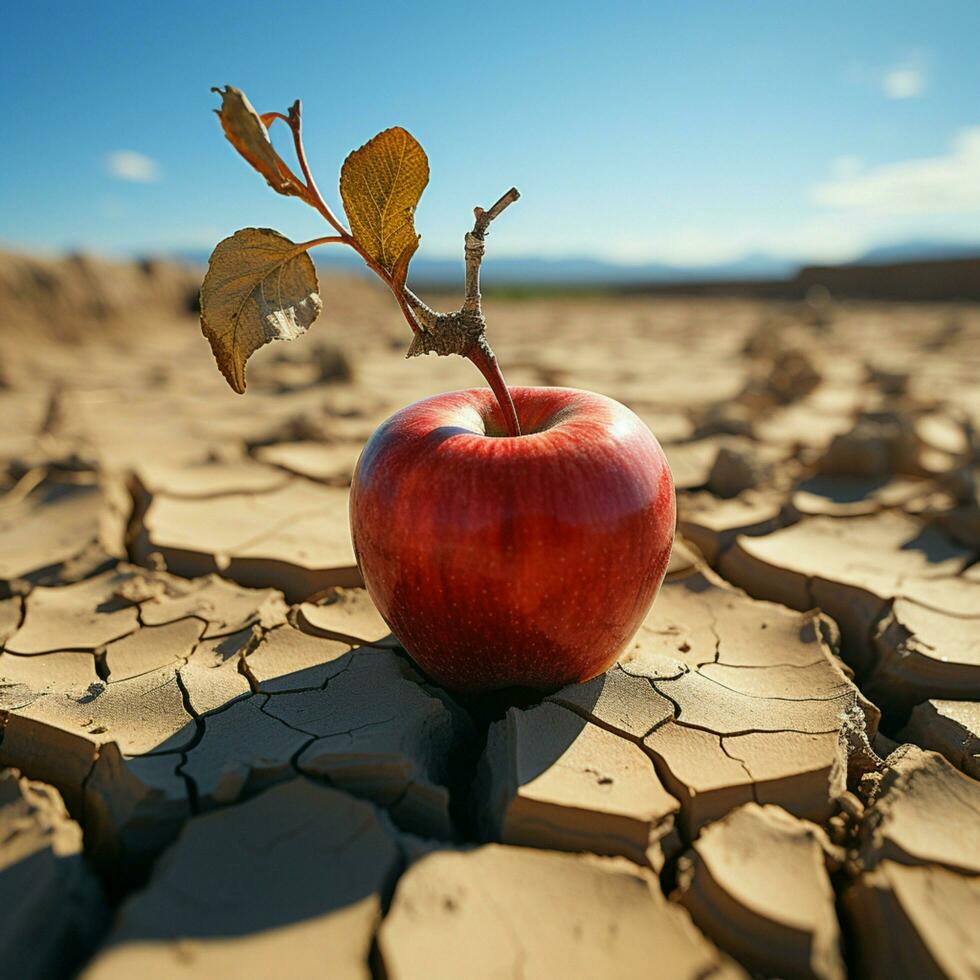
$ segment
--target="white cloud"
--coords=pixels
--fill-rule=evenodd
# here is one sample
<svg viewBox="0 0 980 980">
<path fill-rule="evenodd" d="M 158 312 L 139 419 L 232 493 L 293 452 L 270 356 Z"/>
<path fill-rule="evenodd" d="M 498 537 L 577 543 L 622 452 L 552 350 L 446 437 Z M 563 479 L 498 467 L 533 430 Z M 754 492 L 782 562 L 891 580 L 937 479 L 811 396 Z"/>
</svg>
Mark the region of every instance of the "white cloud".
<svg viewBox="0 0 980 980">
<path fill-rule="evenodd" d="M 730 222 L 701 227 L 686 225 L 660 229 L 656 237 L 635 238 L 625 249 L 622 235 L 618 235 L 616 247 L 597 250 L 594 245 L 589 251 L 607 260 L 627 264 L 658 262 L 693 267 L 708 264 L 719 264 L 756 254 L 792 260 L 837 262 L 851 259 L 876 242 L 875 235 L 869 235 L 865 222 L 844 222 L 836 215 L 824 214 L 816 217 L 803 216 L 797 221 L 787 221 L 785 215 L 776 216 L 771 223 L 757 220 L 751 225 L 744 222 Z M 568 255 L 567 250 L 554 249 L 554 256 Z M 517 249 L 514 254 L 527 255 L 528 249 Z"/>
<path fill-rule="evenodd" d="M 602 251 L 602 257 L 608 260 L 625 264 L 639 264 L 651 261 L 666 261 L 680 265 L 691 265 L 720 263 L 737 259 L 744 249 L 739 241 L 727 238 L 716 231 L 689 225 L 673 227 L 661 237 L 662 247 L 651 252 L 653 243 L 648 235 L 633 235 L 621 232 L 617 234 L 615 245 Z"/>
<path fill-rule="evenodd" d="M 833 176 L 838 179 L 849 179 L 854 177 L 861 171 L 862 165 L 861 159 L 855 156 L 846 155 L 835 158 L 832 162 L 831 168 Z"/>
<path fill-rule="evenodd" d="M 894 68 L 885 72 L 881 79 L 881 87 L 884 94 L 890 99 L 906 99 L 920 96 L 925 91 L 926 83 L 926 75 L 924 69 L 920 66 L 907 65 Z"/>
<path fill-rule="evenodd" d="M 110 176 L 121 180 L 140 183 L 151 183 L 160 180 L 160 169 L 158 163 L 151 158 L 139 152 L 128 150 L 117 150 L 108 154 L 105 160 L 105 167 Z"/>
<path fill-rule="evenodd" d="M 805 261 L 834 262 L 849 260 L 859 254 L 871 243 L 866 227 L 840 221 L 837 217 L 825 216 L 803 216 L 799 221 L 785 223 L 781 221 L 771 227 L 763 226 L 732 243 L 739 245 L 739 254 L 760 253 L 782 258 Z"/>
<path fill-rule="evenodd" d="M 949 152 L 945 155 L 882 165 L 850 174 L 843 174 L 836 168 L 835 177 L 814 187 L 811 192 L 811 200 L 821 207 L 890 216 L 934 214 L 961 214 L 980 210 L 980 125 L 962 128 L 954 135 Z"/>
<path fill-rule="evenodd" d="M 905 58 L 882 72 L 877 78 L 882 92 L 887 98 L 901 100 L 919 97 L 924 93 L 927 87 L 927 68 L 930 57 L 928 50 L 920 48 L 908 51 Z"/>
</svg>

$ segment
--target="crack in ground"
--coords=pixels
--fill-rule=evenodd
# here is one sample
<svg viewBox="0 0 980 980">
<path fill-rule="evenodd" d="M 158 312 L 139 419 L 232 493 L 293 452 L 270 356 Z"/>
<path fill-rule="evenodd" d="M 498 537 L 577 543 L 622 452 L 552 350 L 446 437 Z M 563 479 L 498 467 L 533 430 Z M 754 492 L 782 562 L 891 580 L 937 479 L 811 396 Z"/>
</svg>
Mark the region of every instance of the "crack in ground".
<svg viewBox="0 0 980 980">
<path fill-rule="evenodd" d="M 54 435 L 62 420 L 62 388 L 57 385 L 52 385 L 49 391 L 45 410 L 45 414 L 37 431 L 37 436 Z"/>
<path fill-rule="evenodd" d="M 204 737 L 205 729 L 204 719 L 194 710 L 189 691 L 178 667 L 174 672 L 175 681 L 181 694 L 183 707 L 195 727 L 195 732 L 190 741 L 179 749 L 172 752 L 156 753 L 160 755 L 177 754 L 185 755 L 194 749 Z M 150 755 L 154 753 L 146 753 Z"/>
<path fill-rule="evenodd" d="M 18 620 L 17 625 L 13 633 L 11 633 L 11 637 L 22 628 L 26 620 L 27 610 L 27 596 L 10 596 L 18 601 Z M 5 650 L 5 644 L 0 645 L 0 650 Z"/>
<path fill-rule="evenodd" d="M 726 736 L 719 735 L 719 744 L 722 751 L 727 757 L 739 764 L 747 776 L 753 799 L 756 804 L 760 803 L 757 787 L 757 781 L 746 762 L 742 759 L 732 754 L 728 749 L 725 743 Z"/>
<path fill-rule="evenodd" d="M 793 698 L 775 695 L 751 694 L 729 686 L 708 675 L 699 673 L 700 677 L 705 681 L 739 696 L 755 700 L 776 701 L 800 704 L 804 704 L 816 702 L 832 702 L 845 697 L 850 688 L 849 684 L 842 684 L 840 689 L 841 693 L 822 697 L 809 697 Z M 742 669 L 737 666 L 732 669 Z"/>
<path fill-rule="evenodd" d="M 682 710 L 678 701 L 668 694 L 660 689 L 652 679 L 648 679 L 656 691 L 674 706 L 674 717 L 666 721 L 673 721 L 681 727 L 702 731 L 720 737 L 734 737 L 753 734 L 777 734 L 786 733 L 808 735 L 815 735 L 830 734 L 839 730 L 835 728 L 824 731 L 808 731 L 791 728 L 769 729 L 754 728 L 722 733 L 708 727 L 687 721 L 682 716 Z M 646 737 L 659 727 L 661 722 L 647 733 Z M 769 699 L 756 696 L 760 701 Z M 822 701 L 832 701 L 837 699 L 829 698 Z M 807 703 L 805 700 L 791 703 Z M 792 700 L 792 699 L 776 699 L 775 700 Z"/>
<path fill-rule="evenodd" d="M 88 785 L 93 776 L 102 751 L 103 744 L 96 741 L 93 745 L 93 758 L 88 771 L 79 784 L 79 812 L 76 818 L 83 832 L 83 841 L 87 849 L 90 845 L 87 832 L 87 811 Z"/>
<path fill-rule="evenodd" d="M 298 734 L 305 735 L 316 741 L 317 735 L 305 729 L 299 728 L 283 719 L 267 711 L 266 708 L 273 695 L 259 693 L 266 699 L 258 707 L 259 711 Z M 310 692 L 320 690 L 319 688 L 313 688 L 309 689 Z"/>
<path fill-rule="evenodd" d="M 236 542 L 221 553 L 227 556 L 261 544 L 264 540 L 290 525 L 311 517 L 322 516 L 323 506 L 321 506 L 288 514 L 260 532 L 240 542 Z M 218 496 L 246 496 L 251 497 L 263 495 L 261 491 L 257 493 L 237 494 L 226 494 Z M 199 554 L 211 554 L 203 551 Z"/>
<path fill-rule="evenodd" d="M 317 741 L 316 736 L 311 736 L 307 741 L 292 754 L 289 760 L 290 767 L 297 773 L 307 778 L 315 778 L 300 766 L 299 761 L 304 752 Z M 335 784 L 328 774 L 322 773 L 315 776 L 331 787 L 336 788 Z"/>
<path fill-rule="evenodd" d="M 893 603 L 897 598 L 923 609 L 956 619 L 960 619 L 972 621 L 980 620 L 980 614 L 959 612 L 940 607 L 916 598 L 912 598 L 904 595 L 894 596 L 891 600 L 885 600 Z"/>
<path fill-rule="evenodd" d="M 665 898 L 670 896 L 676 876 L 676 864 L 686 848 L 690 846 L 692 838 L 687 829 L 687 815 L 692 799 L 690 788 L 675 776 L 664 758 L 646 743 L 644 739 L 676 718 L 668 718 L 654 724 L 644 736 L 636 737 L 592 716 L 584 709 L 577 706 L 561 704 L 559 706 L 574 713 L 588 723 L 593 724 L 611 734 L 638 746 L 650 762 L 658 779 L 663 787 L 678 803 L 679 811 L 673 822 L 673 829 L 681 844 L 672 855 L 664 854 L 664 865 L 658 876 L 658 881 Z M 663 825 L 662 819 L 657 826 Z"/>
<path fill-rule="evenodd" d="M 130 471 L 123 476 L 124 489 L 129 495 L 131 502 L 130 514 L 125 524 L 123 544 L 128 562 L 139 567 L 147 567 L 138 560 L 136 552 L 138 540 L 144 531 L 144 519 L 152 500 L 151 496 L 140 483 L 135 472 Z"/>
<path fill-rule="evenodd" d="M 802 664 L 786 662 L 759 664 L 735 664 L 725 661 L 707 661 L 698 665 L 698 673 L 701 667 L 716 662 L 719 666 L 742 670 L 758 670 L 775 668 L 788 669 L 797 669 L 801 670 L 814 667 L 824 663 L 823 658 Z M 659 680 L 675 680 L 679 678 L 659 678 Z M 709 681 L 713 679 L 703 674 Z"/>
<path fill-rule="evenodd" d="M 3 652 L 8 656 L 19 657 L 41 657 L 52 654 L 63 653 L 75 653 L 93 656 L 106 647 L 103 646 L 58 646 L 51 649 L 29 653 L 22 653 L 4 648 Z M 112 643 L 131 637 L 141 630 L 138 625 L 135 629 L 114 638 L 107 642 Z"/>
<path fill-rule="evenodd" d="M 721 637 L 718 628 L 718 620 L 717 615 L 709 602 L 701 598 L 701 603 L 705 608 L 709 618 L 708 627 L 714 638 L 715 642 L 714 658 L 713 662 L 718 663 L 720 659 L 721 647 Z"/>
<path fill-rule="evenodd" d="M 181 753 L 181 759 L 174 771 L 175 775 L 180 777 L 184 782 L 190 811 L 192 816 L 198 815 L 201 811 L 200 806 L 199 789 L 196 782 L 192 776 L 184 770 L 189 761 L 189 750 L 184 749 Z"/>
<path fill-rule="evenodd" d="M 296 732 L 312 736 L 317 741 L 325 739 L 343 736 L 351 736 L 356 732 L 371 728 L 389 724 L 397 719 L 396 715 L 379 721 L 368 722 L 343 730 L 321 734 L 314 733 L 304 729 L 297 728 L 265 710 L 265 705 L 261 710 L 270 717 L 280 721 Z"/>
</svg>

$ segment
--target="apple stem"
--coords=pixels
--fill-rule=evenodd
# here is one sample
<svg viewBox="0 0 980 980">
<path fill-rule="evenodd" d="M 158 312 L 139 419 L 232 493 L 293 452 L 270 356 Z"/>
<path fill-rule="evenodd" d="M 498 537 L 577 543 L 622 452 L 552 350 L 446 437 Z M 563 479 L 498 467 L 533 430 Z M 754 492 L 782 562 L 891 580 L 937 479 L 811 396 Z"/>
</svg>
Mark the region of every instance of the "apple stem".
<svg viewBox="0 0 980 980">
<path fill-rule="evenodd" d="M 467 357 L 481 372 L 494 394 L 501 409 L 508 436 L 513 437 L 521 435 L 520 425 L 513 400 L 496 358 L 486 341 L 482 343 L 474 345 Z"/>
</svg>

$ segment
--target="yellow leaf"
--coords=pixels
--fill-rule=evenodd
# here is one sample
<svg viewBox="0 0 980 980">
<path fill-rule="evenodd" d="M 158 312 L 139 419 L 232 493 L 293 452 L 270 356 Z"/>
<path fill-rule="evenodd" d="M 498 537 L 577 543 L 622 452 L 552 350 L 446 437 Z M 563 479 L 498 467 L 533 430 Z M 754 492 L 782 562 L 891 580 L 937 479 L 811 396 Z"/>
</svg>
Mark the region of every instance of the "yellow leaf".
<svg viewBox="0 0 980 980">
<path fill-rule="evenodd" d="M 405 247 L 396 261 L 392 270 L 392 282 L 397 291 L 401 291 L 404 286 L 406 281 L 409 264 L 419 245 L 420 236 L 416 236 L 414 241 L 410 241 Z"/>
<path fill-rule="evenodd" d="M 230 85 L 223 90 L 214 87 L 213 91 L 222 96 L 221 110 L 216 110 L 227 138 L 238 151 L 267 181 L 271 188 L 284 195 L 302 196 L 304 192 L 301 184 L 273 147 L 265 124 L 242 91 Z"/>
<path fill-rule="evenodd" d="M 388 273 L 392 273 L 398 261 L 411 245 L 404 266 L 419 242 L 413 223 L 414 210 L 428 181 L 429 173 L 427 157 L 418 142 L 404 129 L 395 127 L 384 131 L 347 157 L 341 170 L 340 192 L 353 235 L 364 250 Z"/>
<path fill-rule="evenodd" d="M 320 313 L 322 307 L 314 264 L 305 250 L 272 229 L 246 228 L 219 243 L 212 254 L 200 294 L 202 331 L 210 344 L 219 368 L 233 389 L 240 394 L 245 391 L 245 362 L 254 351 L 273 340 L 292 340 L 304 333 Z"/>
</svg>

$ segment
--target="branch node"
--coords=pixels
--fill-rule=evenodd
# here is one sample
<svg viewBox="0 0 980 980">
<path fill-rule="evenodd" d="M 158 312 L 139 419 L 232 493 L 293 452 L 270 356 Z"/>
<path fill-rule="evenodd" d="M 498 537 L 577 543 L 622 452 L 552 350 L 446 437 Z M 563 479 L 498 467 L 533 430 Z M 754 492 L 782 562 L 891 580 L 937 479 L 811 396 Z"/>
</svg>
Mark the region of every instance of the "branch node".
<svg viewBox="0 0 980 980">
<path fill-rule="evenodd" d="M 485 329 L 485 322 L 482 314 L 469 312 L 466 309 L 446 314 L 435 314 L 433 320 L 427 324 L 427 328 L 419 331 L 415 334 L 406 356 L 411 357 L 432 353 L 442 356 L 457 354 L 465 357 L 477 345 L 483 340 Z"/>
</svg>

